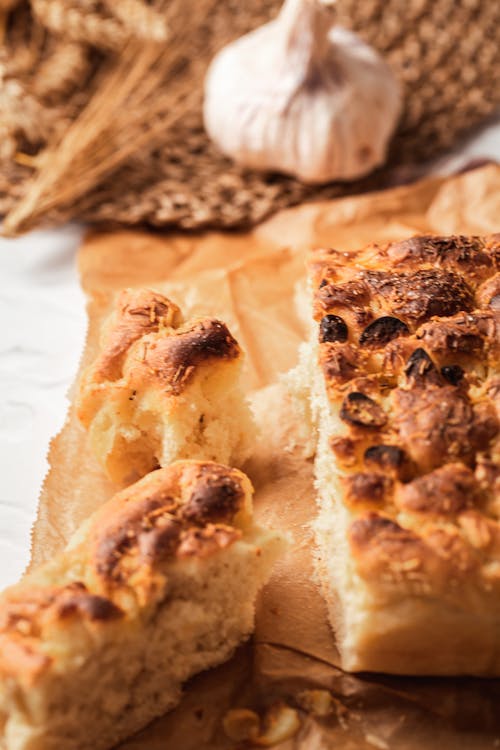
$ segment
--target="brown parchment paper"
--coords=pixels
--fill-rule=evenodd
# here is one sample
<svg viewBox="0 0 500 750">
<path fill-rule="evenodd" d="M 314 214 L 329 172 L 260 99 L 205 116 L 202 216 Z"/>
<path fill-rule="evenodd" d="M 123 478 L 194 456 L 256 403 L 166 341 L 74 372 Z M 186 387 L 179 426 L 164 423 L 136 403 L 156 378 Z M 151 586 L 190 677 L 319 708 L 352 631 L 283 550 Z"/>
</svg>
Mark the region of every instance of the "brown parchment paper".
<svg viewBox="0 0 500 750">
<path fill-rule="evenodd" d="M 279 747 L 306 750 L 370 748 L 464 750 L 500 747 L 500 680 L 413 678 L 344 674 L 338 667 L 338 657 L 323 602 L 314 582 L 311 560 L 312 538 L 309 525 L 315 513 L 311 460 L 306 457 L 302 427 L 297 421 L 280 375 L 294 365 L 305 328 L 294 307 L 295 288 L 303 282 L 305 249 L 313 245 L 327 245 L 348 251 L 371 241 L 399 240 L 417 233 L 489 233 L 500 229 L 500 167 L 492 165 L 448 179 L 429 179 L 412 186 L 359 197 L 307 205 L 282 212 L 247 234 L 165 235 L 125 231 L 89 235 L 78 256 L 82 284 L 88 296 L 89 331 L 81 367 L 95 356 L 99 327 L 115 292 L 125 286 L 146 285 L 171 295 L 187 313 L 200 312 L 218 315 L 228 323 L 247 353 L 245 380 L 262 433 L 246 469 L 254 484 L 256 512 L 261 521 L 287 531 L 294 540 L 289 553 L 278 565 L 258 604 L 254 642 L 242 647 L 231 661 L 190 681 L 180 706 L 122 745 L 123 750 L 220 750 L 236 746 L 224 737 L 220 718 L 229 707 L 239 705 L 259 707 L 279 697 L 293 703 L 298 691 L 306 687 L 327 687 L 339 699 L 339 710 L 323 720 L 303 715 L 301 731 Z M 46 560 L 61 548 L 81 521 L 117 489 L 104 476 L 87 449 L 85 435 L 70 409 L 66 426 L 50 446 L 50 469 L 42 492 L 32 540 L 32 566 Z"/>
</svg>

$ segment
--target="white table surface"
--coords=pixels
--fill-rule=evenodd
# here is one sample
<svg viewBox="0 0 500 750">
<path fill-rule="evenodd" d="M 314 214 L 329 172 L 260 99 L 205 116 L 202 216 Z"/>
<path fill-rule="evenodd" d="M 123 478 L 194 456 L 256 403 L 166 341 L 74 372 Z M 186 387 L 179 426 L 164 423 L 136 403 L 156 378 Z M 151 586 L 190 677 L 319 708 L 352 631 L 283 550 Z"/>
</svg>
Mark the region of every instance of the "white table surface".
<svg viewBox="0 0 500 750">
<path fill-rule="evenodd" d="M 83 233 L 83 227 L 69 225 L 52 231 L 35 232 L 15 240 L 0 239 L 0 393 L 0 463 L 1 477 L 0 502 L 0 589 L 17 580 L 28 562 L 30 531 L 36 512 L 39 491 L 48 467 L 46 459 L 49 441 L 63 425 L 68 404 L 66 394 L 77 369 L 84 342 L 86 323 L 84 296 L 79 285 L 75 260 L 75 254 Z M 492 158 L 500 161 L 500 122 L 490 126 L 462 146 L 457 153 L 436 163 L 432 171 L 447 174 L 474 158 Z"/>
</svg>

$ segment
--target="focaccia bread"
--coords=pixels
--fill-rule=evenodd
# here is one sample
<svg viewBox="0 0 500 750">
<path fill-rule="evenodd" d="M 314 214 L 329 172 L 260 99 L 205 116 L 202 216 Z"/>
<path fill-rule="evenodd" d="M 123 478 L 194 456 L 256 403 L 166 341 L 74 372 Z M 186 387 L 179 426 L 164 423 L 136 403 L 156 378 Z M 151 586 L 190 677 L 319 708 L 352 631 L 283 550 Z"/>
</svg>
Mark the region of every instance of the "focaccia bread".
<svg viewBox="0 0 500 750">
<path fill-rule="evenodd" d="M 391 673 L 500 675 L 500 365 L 500 234 L 489 238 L 424 236 L 385 245 L 373 245 L 353 254 L 321 249 L 311 253 L 309 265 L 314 321 L 313 338 L 296 373 L 300 387 L 308 390 L 310 416 L 317 429 L 316 471 L 319 512 L 315 527 L 318 549 L 318 569 L 345 670 L 370 670 Z"/>
<path fill-rule="evenodd" d="M 159 466 L 166 466 L 178 459 L 201 459 L 241 466 L 247 456 L 253 430 L 252 419 L 239 383 L 242 355 L 238 344 L 223 322 L 210 318 L 198 318 L 184 323 L 179 308 L 167 298 L 150 290 L 123 290 L 116 299 L 113 313 L 103 327 L 100 351 L 97 358 L 83 374 L 76 403 L 78 418 L 88 430 L 93 451 L 112 480 L 127 484 Z"/>
<path fill-rule="evenodd" d="M 154 472 L 110 499 L 82 526 L 63 553 L 0 595 L 0 749 L 5 750 L 98 750 L 111 747 L 175 705 L 180 699 L 182 683 L 195 673 L 224 661 L 253 628 L 255 599 L 284 543 L 277 534 L 257 527 L 252 520 L 252 487 L 244 473 L 210 462 L 182 461 Z"/>
</svg>

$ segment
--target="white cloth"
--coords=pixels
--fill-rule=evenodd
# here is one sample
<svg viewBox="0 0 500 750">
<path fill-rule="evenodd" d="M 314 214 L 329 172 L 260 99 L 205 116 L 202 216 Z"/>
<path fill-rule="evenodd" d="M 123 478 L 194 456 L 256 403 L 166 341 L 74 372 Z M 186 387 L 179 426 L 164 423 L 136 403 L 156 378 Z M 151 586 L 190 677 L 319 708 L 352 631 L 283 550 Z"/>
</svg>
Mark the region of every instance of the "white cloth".
<svg viewBox="0 0 500 750">
<path fill-rule="evenodd" d="M 50 438 L 58 432 L 63 424 L 67 407 L 66 393 L 77 369 L 84 342 L 86 322 L 83 293 L 80 289 L 75 261 L 75 253 L 82 237 L 82 229 L 75 225 L 52 231 L 35 232 L 15 240 L 0 239 L 0 394 L 0 589 L 13 582 L 21 575 L 29 559 L 30 529 L 35 516 L 39 491 L 48 467 L 46 459 Z"/>
</svg>

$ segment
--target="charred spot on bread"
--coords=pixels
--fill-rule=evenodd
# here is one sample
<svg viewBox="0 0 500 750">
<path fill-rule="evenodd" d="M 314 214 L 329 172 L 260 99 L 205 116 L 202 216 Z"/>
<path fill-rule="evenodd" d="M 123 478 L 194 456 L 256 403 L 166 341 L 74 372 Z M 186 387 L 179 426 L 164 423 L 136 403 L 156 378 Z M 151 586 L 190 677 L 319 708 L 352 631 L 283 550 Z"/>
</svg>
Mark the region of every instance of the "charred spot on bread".
<svg viewBox="0 0 500 750">
<path fill-rule="evenodd" d="M 347 466 L 353 466 L 357 460 L 356 442 L 350 436 L 333 436 L 329 442 L 330 447 L 340 464 Z"/>
<path fill-rule="evenodd" d="M 321 343 L 328 342 L 333 342 L 337 341 L 344 342 L 348 339 L 348 328 L 344 320 L 340 316 L 332 314 L 328 314 L 321 319 L 320 324 L 319 339 Z"/>
<path fill-rule="evenodd" d="M 381 445 L 374 445 L 367 448 L 364 454 L 365 463 L 370 464 L 374 464 L 383 468 L 387 467 L 392 469 L 399 468 L 403 463 L 405 459 L 405 453 L 400 447 L 392 445 Z"/>
<path fill-rule="evenodd" d="M 394 423 L 406 451 L 422 472 L 429 471 L 437 467 L 444 461 L 462 461 L 469 465 L 473 462 L 476 452 L 485 449 L 498 429 L 495 415 L 489 405 L 480 408 L 472 403 L 467 396 L 454 386 L 446 385 L 440 387 L 419 387 L 409 390 L 397 389 L 393 393 L 393 407 Z"/>
<path fill-rule="evenodd" d="M 413 386 L 429 383 L 439 384 L 440 380 L 434 363 L 429 355 L 421 346 L 413 351 L 406 364 L 405 369 L 405 373 L 408 383 Z"/>
<path fill-rule="evenodd" d="M 370 512 L 361 516 L 351 523 L 349 535 L 351 541 L 360 547 L 367 544 L 373 539 L 392 540 L 398 542 L 403 539 L 413 540 L 417 538 L 415 534 L 405 529 L 392 519 L 374 512 Z"/>
<path fill-rule="evenodd" d="M 91 594 L 84 591 L 70 591 L 68 596 L 63 595 L 57 607 L 57 614 L 62 619 L 75 615 L 85 617 L 92 621 L 99 621 L 103 622 L 113 620 L 124 616 L 124 611 L 108 598 L 100 595 Z"/>
<path fill-rule="evenodd" d="M 372 322 L 364 329 L 359 338 L 359 342 L 361 346 L 382 346 L 388 343 L 395 338 L 409 334 L 409 329 L 407 325 L 399 319 L 392 316 L 383 316 L 376 319 Z"/>
<path fill-rule="evenodd" d="M 61 586 L 49 586 L 33 588 L 25 592 L 21 599 L 11 595 L 6 598 L 0 620 L 0 630 L 4 632 L 8 631 L 17 633 L 26 638 L 38 638 L 45 624 L 60 621 L 65 621 L 74 617 L 92 623 L 105 623 L 124 617 L 124 612 L 118 605 L 106 596 L 89 592 L 87 588 L 83 583 L 77 581 Z"/>
<path fill-rule="evenodd" d="M 137 539 L 138 548 L 140 556 L 144 560 L 153 562 L 173 555 L 178 545 L 181 531 L 182 525 L 177 518 L 165 517 L 160 516 L 154 525 L 149 528 L 142 530 Z"/>
<path fill-rule="evenodd" d="M 340 411 L 340 418 L 347 423 L 357 426 L 371 428 L 380 428 L 386 423 L 387 417 L 384 411 L 380 405 L 370 397 L 358 391 L 355 391 L 348 394 L 343 401 Z"/>
<path fill-rule="evenodd" d="M 441 367 L 441 373 L 445 380 L 454 385 L 458 385 L 463 380 L 464 376 L 464 371 L 462 367 L 458 365 L 449 365 Z"/>
<path fill-rule="evenodd" d="M 365 450 L 363 458 L 364 464 L 370 469 L 377 470 L 391 475 L 403 480 L 407 479 L 412 473 L 412 467 L 408 456 L 404 450 L 399 446 L 387 444 L 378 444 L 370 446 Z"/>
<path fill-rule="evenodd" d="M 232 477 L 227 475 L 227 472 L 210 466 L 202 468 L 197 482 L 187 503 L 182 507 L 181 514 L 184 519 L 194 523 L 199 524 L 231 521 L 241 508 L 244 498 L 244 492 L 241 484 Z"/>
<path fill-rule="evenodd" d="M 124 575 L 121 564 L 124 557 L 130 554 L 141 554 L 153 561 L 161 555 L 174 553 L 178 542 L 180 531 L 179 524 L 175 520 L 177 504 L 171 497 L 147 496 L 136 498 L 123 508 L 119 516 L 96 531 L 95 562 L 97 572 L 106 580 L 123 581 Z"/>
</svg>

